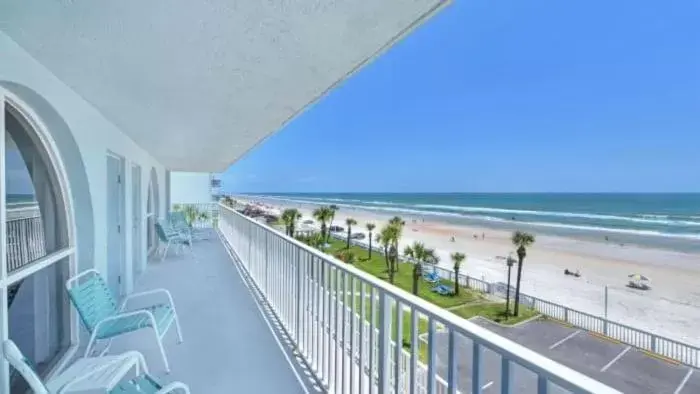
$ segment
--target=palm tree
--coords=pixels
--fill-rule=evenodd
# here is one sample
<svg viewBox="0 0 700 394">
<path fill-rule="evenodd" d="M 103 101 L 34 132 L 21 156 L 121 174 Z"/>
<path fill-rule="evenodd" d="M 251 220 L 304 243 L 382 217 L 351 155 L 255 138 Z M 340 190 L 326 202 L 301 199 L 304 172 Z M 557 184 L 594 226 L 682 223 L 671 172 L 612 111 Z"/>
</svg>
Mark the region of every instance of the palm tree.
<svg viewBox="0 0 700 394">
<path fill-rule="evenodd" d="M 281 219 L 285 226 L 285 233 L 293 238 L 295 231 L 296 225 L 298 220 L 301 219 L 302 215 L 297 209 L 292 208 L 288 209 L 285 209 L 281 215 Z"/>
<path fill-rule="evenodd" d="M 395 228 L 395 232 L 393 234 L 391 249 L 392 268 L 398 272 L 398 251 L 400 239 L 402 235 L 405 222 L 401 217 L 395 216 L 389 221 L 389 225 Z"/>
<path fill-rule="evenodd" d="M 527 253 L 527 248 L 534 244 L 535 240 L 535 236 L 525 232 L 517 231 L 512 234 L 511 241 L 517 248 L 518 262 L 518 269 L 517 273 L 514 311 L 514 316 L 518 316 L 519 310 L 519 305 L 520 289 L 522 274 L 523 263 Z"/>
<path fill-rule="evenodd" d="M 339 209 L 338 205 L 332 204 L 327 207 L 330 211 L 329 222 L 329 226 L 333 226 L 333 221 L 335 217 L 335 214 Z M 326 236 L 326 241 L 327 243 L 330 237 L 330 230 Z"/>
<path fill-rule="evenodd" d="M 415 241 L 412 246 L 406 246 L 404 249 L 404 255 L 408 256 L 414 261 L 413 270 L 413 274 L 412 293 L 417 296 L 418 292 L 418 286 L 419 280 L 422 274 L 422 263 L 426 258 L 426 250 L 423 243 Z"/>
<path fill-rule="evenodd" d="M 462 263 L 466 257 L 463 253 L 456 252 L 451 254 L 451 258 L 454 264 L 453 268 L 454 268 L 455 277 L 454 290 L 455 295 L 459 295 L 459 271 Z"/>
<path fill-rule="evenodd" d="M 348 228 L 347 231 L 347 249 L 351 248 L 350 247 L 351 233 L 352 226 L 357 224 L 357 221 L 354 219 L 350 217 L 346 218 L 346 224 Z"/>
<path fill-rule="evenodd" d="M 225 196 L 223 199 L 223 203 L 228 206 L 231 207 L 235 206 L 234 205 L 234 200 L 229 196 Z"/>
<path fill-rule="evenodd" d="M 327 242 L 327 235 L 326 237 L 327 229 L 327 223 L 331 220 L 334 214 L 330 207 L 322 206 L 313 211 L 313 217 L 321 223 L 321 235 L 324 241 Z"/>
<path fill-rule="evenodd" d="M 368 231 L 369 235 L 368 239 L 369 241 L 369 254 L 368 259 L 371 259 L 372 255 L 372 233 L 375 228 L 375 224 L 373 223 L 366 223 L 366 227 Z"/>
<path fill-rule="evenodd" d="M 189 227 L 192 227 L 195 222 L 200 221 L 205 221 L 209 219 L 209 214 L 205 211 L 201 211 L 194 205 L 185 205 L 175 204 L 172 210 L 182 212 Z"/>
<path fill-rule="evenodd" d="M 396 227 L 388 224 L 382 228 L 380 232 L 377 236 L 377 241 L 383 246 L 386 264 L 389 275 L 389 279 L 390 283 L 393 283 L 393 275 L 394 271 L 391 265 L 391 258 L 389 249 L 393 246 L 393 241 L 395 237 L 396 231 Z"/>
</svg>

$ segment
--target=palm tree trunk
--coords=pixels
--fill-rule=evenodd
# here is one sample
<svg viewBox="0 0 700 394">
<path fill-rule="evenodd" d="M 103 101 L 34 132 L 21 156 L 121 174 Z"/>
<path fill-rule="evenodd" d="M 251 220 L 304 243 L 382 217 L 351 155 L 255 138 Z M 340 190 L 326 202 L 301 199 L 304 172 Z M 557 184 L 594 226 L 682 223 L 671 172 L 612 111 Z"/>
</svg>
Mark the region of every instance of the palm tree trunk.
<svg viewBox="0 0 700 394">
<path fill-rule="evenodd" d="M 413 274 L 413 280 L 412 293 L 415 295 L 419 294 L 418 293 L 418 284 L 420 276 L 421 268 L 420 264 L 416 263 L 415 265 L 414 263 Z"/>
<path fill-rule="evenodd" d="M 350 247 L 351 228 L 352 227 L 348 226 L 347 237 L 347 249 L 351 248 Z"/>
<path fill-rule="evenodd" d="M 395 261 L 395 268 L 396 272 L 399 272 L 399 260 L 398 241 L 395 245 L 395 253 L 394 257 Z"/>
<path fill-rule="evenodd" d="M 369 254 L 368 259 L 371 259 L 372 255 L 372 233 L 370 230 L 369 235 Z"/>
<path fill-rule="evenodd" d="M 330 231 L 328 231 L 328 232 L 325 238 L 324 238 L 326 243 L 328 243 L 330 236 Z M 334 217 L 335 216 L 331 217 L 330 224 L 329 222 L 329 227 L 332 226 L 334 218 Z"/>
<path fill-rule="evenodd" d="M 458 280 L 459 276 L 459 269 L 455 269 L 455 274 L 454 291 L 455 295 L 459 295 L 459 284 Z"/>
<path fill-rule="evenodd" d="M 518 317 L 519 309 L 520 287 L 523 263 L 523 259 L 519 257 L 518 268 L 518 269 L 516 281 L 516 285 L 514 312 L 514 316 Z"/>
<path fill-rule="evenodd" d="M 509 308 L 510 295 L 511 279 L 511 273 L 512 265 L 513 264 L 509 263 L 508 270 L 507 288 L 506 295 L 507 295 L 506 300 L 506 317 L 510 314 Z"/>
<path fill-rule="evenodd" d="M 390 265 L 389 261 L 389 258 L 388 247 L 385 246 L 384 249 L 385 259 L 387 270 L 390 274 L 391 272 Z"/>
</svg>

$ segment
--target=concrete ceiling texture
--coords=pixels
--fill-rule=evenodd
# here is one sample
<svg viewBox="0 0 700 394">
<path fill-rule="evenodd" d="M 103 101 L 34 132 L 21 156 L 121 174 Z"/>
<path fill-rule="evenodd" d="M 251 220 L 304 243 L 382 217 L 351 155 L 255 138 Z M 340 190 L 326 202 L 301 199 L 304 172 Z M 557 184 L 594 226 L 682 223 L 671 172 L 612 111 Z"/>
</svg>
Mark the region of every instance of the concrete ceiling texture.
<svg viewBox="0 0 700 394">
<path fill-rule="evenodd" d="M 181 1 L 155 0 L 51 0 L 0 0 L 0 29 L 167 167 L 179 171 L 222 171 L 270 134 L 276 131 L 335 86 L 377 56 L 446 4 L 440 0 L 203 0 Z"/>
</svg>

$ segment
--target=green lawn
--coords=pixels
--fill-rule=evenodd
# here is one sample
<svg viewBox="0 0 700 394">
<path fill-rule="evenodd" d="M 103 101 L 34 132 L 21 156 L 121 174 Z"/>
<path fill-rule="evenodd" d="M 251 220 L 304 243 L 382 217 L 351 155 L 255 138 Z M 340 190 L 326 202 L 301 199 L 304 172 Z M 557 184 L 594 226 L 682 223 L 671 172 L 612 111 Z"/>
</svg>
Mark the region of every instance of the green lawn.
<svg viewBox="0 0 700 394">
<path fill-rule="evenodd" d="M 479 293 L 473 290 L 461 288 L 458 296 L 444 296 L 430 291 L 435 285 L 427 282 L 421 278 L 419 281 L 418 292 L 418 296 L 434 304 L 444 308 L 448 308 L 477 301 L 482 300 L 483 296 Z M 354 266 L 383 280 L 388 281 L 389 278 L 383 254 L 373 253 L 371 259 L 368 259 L 368 250 L 357 246 L 351 246 L 350 249 L 356 255 L 356 260 Z M 412 292 L 412 264 L 400 263 L 398 269 L 394 277 L 394 285 L 408 292 Z M 334 255 L 338 252 L 346 249 L 346 242 L 331 238 L 330 242 L 330 247 L 324 251 L 328 254 Z M 442 279 L 440 283 L 454 289 L 454 282 Z"/>
<path fill-rule="evenodd" d="M 472 305 L 468 305 L 451 310 L 451 312 L 463 318 L 468 319 L 476 316 L 480 316 L 499 323 L 507 325 L 513 325 L 536 316 L 538 313 L 534 310 L 521 305 L 518 317 L 512 316 L 512 305 L 511 308 L 511 313 L 507 316 L 505 312 L 505 303 L 495 302 L 497 303 L 488 303 Z"/>
<path fill-rule="evenodd" d="M 523 306 L 518 317 L 504 315 L 505 304 L 498 302 L 486 302 L 484 295 L 472 289 L 460 288 L 459 295 L 454 296 L 443 296 L 430 291 L 435 285 L 427 282 L 421 278 L 418 287 L 418 296 L 442 308 L 450 308 L 451 312 L 466 319 L 476 316 L 480 316 L 502 324 L 511 325 L 525 320 L 535 316 L 537 312 Z M 350 249 L 355 255 L 354 266 L 372 275 L 385 281 L 389 280 L 385 259 L 382 254 L 373 252 L 371 260 L 368 256 L 368 250 L 358 246 L 351 245 Z M 394 277 L 394 285 L 408 292 L 412 292 L 412 264 L 401 263 Z M 405 309 L 402 314 L 402 344 L 404 348 L 410 348 L 411 338 L 411 313 Z M 355 312 L 359 314 L 361 310 L 361 297 L 348 287 L 344 296 L 339 295 L 347 305 L 355 303 Z M 335 255 L 339 252 L 347 249 L 347 242 L 332 237 L 329 241 L 330 246 L 322 251 L 328 254 Z M 419 315 L 418 324 L 418 336 L 428 332 L 428 321 L 425 316 Z M 329 271 L 323 281 L 331 291 L 337 290 L 335 281 L 336 277 Z M 419 359 L 424 362 L 427 360 L 427 345 L 424 341 L 418 340 L 419 348 Z M 396 309 L 392 306 L 392 326 L 391 339 L 396 341 Z M 369 321 L 370 317 L 370 303 L 369 294 L 366 295 L 364 320 Z M 442 279 L 440 283 L 454 289 L 454 282 Z M 378 313 L 378 305 L 376 305 L 374 314 Z M 376 315 L 376 324 L 378 324 L 378 315 Z M 359 287 L 354 290 L 359 291 Z"/>
</svg>

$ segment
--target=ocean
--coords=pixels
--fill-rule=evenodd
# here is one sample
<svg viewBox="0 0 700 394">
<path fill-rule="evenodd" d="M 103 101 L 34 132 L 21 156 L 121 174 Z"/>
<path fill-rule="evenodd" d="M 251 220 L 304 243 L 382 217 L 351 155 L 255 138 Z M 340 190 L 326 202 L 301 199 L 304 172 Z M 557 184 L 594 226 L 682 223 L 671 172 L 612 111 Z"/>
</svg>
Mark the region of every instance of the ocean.
<svg viewBox="0 0 700 394">
<path fill-rule="evenodd" d="M 690 252 L 700 252 L 700 194 L 692 193 L 664 194 L 642 193 L 608 194 L 520 193 L 273 193 L 264 196 L 306 204 L 335 204 L 340 208 L 363 209 L 406 216 L 422 216 L 454 223 L 472 224 L 501 229 L 521 229 L 539 234 L 558 235 L 601 241 L 607 237 L 608 242 L 631 243 L 652 247 Z"/>
</svg>

